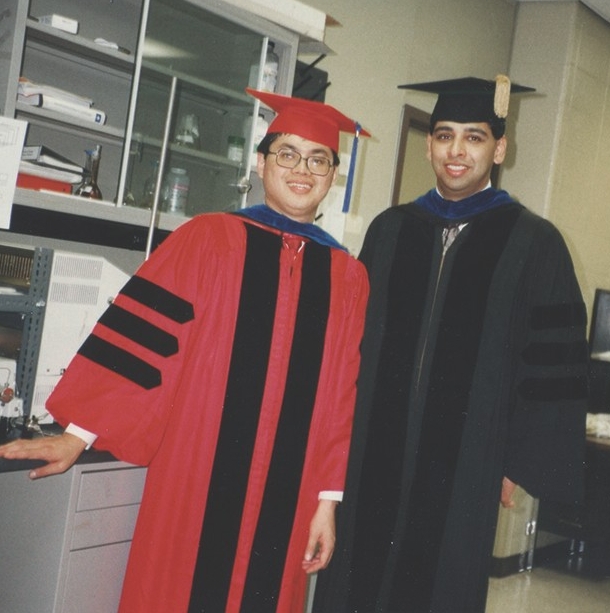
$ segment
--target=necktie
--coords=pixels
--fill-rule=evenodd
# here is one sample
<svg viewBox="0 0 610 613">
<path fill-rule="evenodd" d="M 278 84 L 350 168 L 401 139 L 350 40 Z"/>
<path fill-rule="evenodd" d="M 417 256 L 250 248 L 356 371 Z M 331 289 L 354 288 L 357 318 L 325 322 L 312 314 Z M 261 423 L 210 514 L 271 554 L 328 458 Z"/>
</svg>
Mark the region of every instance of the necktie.
<svg viewBox="0 0 610 613">
<path fill-rule="evenodd" d="M 460 232 L 460 228 L 459 224 L 451 224 L 444 228 L 443 233 L 443 249 L 444 253 L 446 252 Z"/>
</svg>

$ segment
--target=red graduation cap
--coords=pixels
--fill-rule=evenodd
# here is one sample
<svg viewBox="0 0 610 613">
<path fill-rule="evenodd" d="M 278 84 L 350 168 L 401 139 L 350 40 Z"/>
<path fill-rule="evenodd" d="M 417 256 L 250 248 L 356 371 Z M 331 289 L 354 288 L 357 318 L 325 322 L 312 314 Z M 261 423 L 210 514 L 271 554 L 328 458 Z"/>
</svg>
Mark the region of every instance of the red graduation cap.
<svg viewBox="0 0 610 613">
<path fill-rule="evenodd" d="M 324 103 L 246 88 L 247 92 L 261 101 L 277 113 L 266 133 L 293 134 L 328 147 L 337 154 L 339 150 L 339 135 L 341 131 L 354 135 L 348 173 L 346 183 L 346 189 L 342 211 L 347 213 L 349 209 L 359 140 L 359 136 L 370 136 L 370 133 L 362 129 L 360 125 L 333 107 Z"/>
<path fill-rule="evenodd" d="M 327 146 L 337 154 L 339 149 L 339 133 L 343 131 L 357 136 L 371 136 L 368 132 L 362 129 L 357 122 L 349 118 L 333 107 L 324 103 L 271 93 L 247 88 L 246 91 L 274 110 L 277 114 L 268 128 L 268 133 L 278 133 L 293 134 L 314 142 Z"/>
</svg>

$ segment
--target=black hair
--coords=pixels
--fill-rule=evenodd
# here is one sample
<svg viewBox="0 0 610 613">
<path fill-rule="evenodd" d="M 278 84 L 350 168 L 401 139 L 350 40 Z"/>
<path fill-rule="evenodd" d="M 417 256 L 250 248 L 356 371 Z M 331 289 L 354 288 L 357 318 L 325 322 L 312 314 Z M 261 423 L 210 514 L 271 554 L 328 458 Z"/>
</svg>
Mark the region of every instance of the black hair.
<svg viewBox="0 0 610 613">
<path fill-rule="evenodd" d="M 263 154 L 265 157 L 270 151 L 271 144 L 283 133 L 276 132 L 272 132 L 266 134 L 259 144 L 257 148 L 257 152 Z M 339 156 L 335 151 L 331 149 L 333 157 L 333 164 L 335 167 L 339 166 L 340 160 Z"/>
<path fill-rule="evenodd" d="M 505 119 L 501 118 L 496 118 L 490 121 L 485 121 L 490 127 L 491 132 L 495 139 L 498 140 L 505 134 L 506 124 Z M 429 130 L 430 135 L 434 134 L 434 129 L 437 122 L 441 120 L 433 114 L 430 119 Z"/>
</svg>

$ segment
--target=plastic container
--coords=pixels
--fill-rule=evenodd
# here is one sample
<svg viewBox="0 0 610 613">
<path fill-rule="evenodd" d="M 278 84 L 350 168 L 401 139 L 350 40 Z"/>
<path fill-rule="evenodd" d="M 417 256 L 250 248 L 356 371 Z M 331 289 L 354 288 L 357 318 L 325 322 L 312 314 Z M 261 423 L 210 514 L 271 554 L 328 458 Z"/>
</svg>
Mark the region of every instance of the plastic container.
<svg viewBox="0 0 610 613">
<path fill-rule="evenodd" d="M 228 136 L 228 148 L 227 155 L 228 159 L 237 162 L 243 162 L 243 157 L 245 145 L 245 137 L 237 136 Z"/>
<path fill-rule="evenodd" d="M 276 89 L 279 64 L 279 57 L 275 52 L 275 44 L 272 42 L 268 42 L 265 62 L 263 67 L 263 71 L 260 89 L 266 91 L 273 93 Z M 252 88 L 257 88 L 258 84 L 260 51 L 255 51 L 253 55 L 253 61 L 250 68 L 249 79 L 248 85 Z"/>
<path fill-rule="evenodd" d="M 159 160 L 154 160 L 151 164 L 151 170 L 149 175 L 146 179 L 143 187 L 141 201 L 137 204 L 142 208 L 151 209 L 154 203 L 154 199 L 159 167 Z"/>
<path fill-rule="evenodd" d="M 190 184 L 190 180 L 188 175 L 186 169 L 182 168 L 172 167 L 166 177 L 165 184 L 165 188 L 163 192 L 162 211 L 175 214 L 185 214 L 188 200 Z"/>
<path fill-rule="evenodd" d="M 257 149 L 257 148 L 263 138 L 266 135 L 269 125 L 264 116 L 259 113 L 254 127 L 254 131 L 252 143 L 252 149 L 255 154 Z M 252 114 L 249 114 L 244 121 L 243 128 L 243 134 L 246 141 L 249 138 L 252 124 Z"/>
</svg>

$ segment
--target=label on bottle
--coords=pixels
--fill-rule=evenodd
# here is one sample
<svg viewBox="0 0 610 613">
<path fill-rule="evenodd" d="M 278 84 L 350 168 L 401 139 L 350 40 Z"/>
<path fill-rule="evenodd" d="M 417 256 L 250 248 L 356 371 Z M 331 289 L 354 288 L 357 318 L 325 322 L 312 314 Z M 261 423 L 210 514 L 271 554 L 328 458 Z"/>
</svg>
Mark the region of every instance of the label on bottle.
<svg viewBox="0 0 610 613">
<path fill-rule="evenodd" d="M 262 83 L 261 87 L 263 91 L 267 91 L 272 93 L 275 92 L 277 82 L 278 68 L 278 62 L 273 60 L 268 59 L 265 63 L 263 70 L 263 74 Z"/>
<path fill-rule="evenodd" d="M 170 213 L 177 213 L 184 214 L 186 210 L 190 183 L 189 177 L 184 169 L 172 168 L 167 179 L 167 184 L 164 195 L 163 204 L 163 211 Z"/>
<path fill-rule="evenodd" d="M 260 89 L 269 92 L 274 93 L 276 89 L 279 66 L 279 56 L 274 52 L 274 43 L 270 42 L 268 44 L 266 56 L 262 71 Z M 258 88 L 259 69 L 258 58 L 251 65 L 249 75 L 248 86 L 254 88 Z"/>
<path fill-rule="evenodd" d="M 233 136 L 228 137 L 228 154 L 227 152 L 228 159 L 237 162 L 242 162 L 243 158 L 245 140 L 243 137 Z"/>
</svg>

